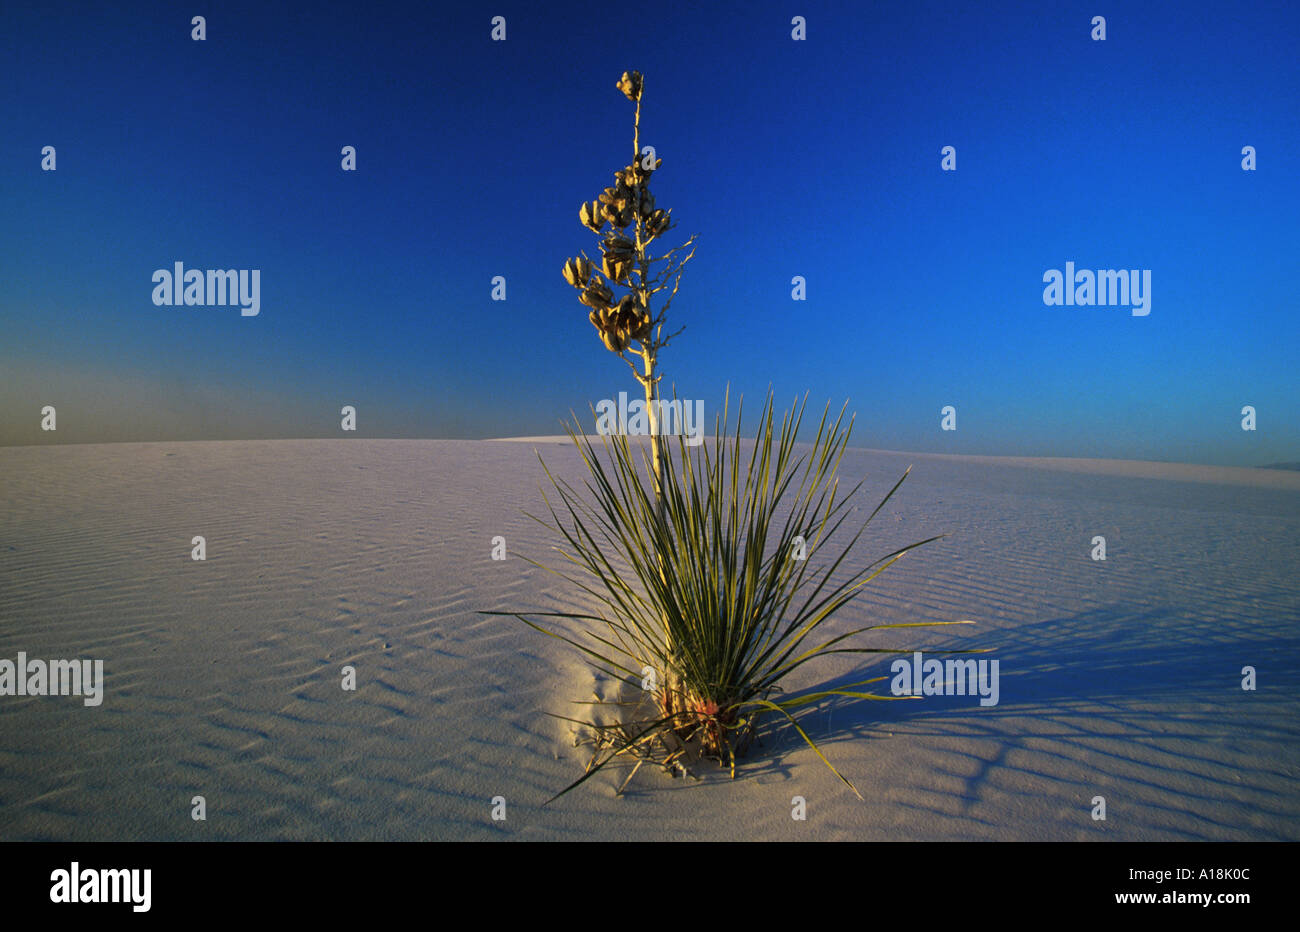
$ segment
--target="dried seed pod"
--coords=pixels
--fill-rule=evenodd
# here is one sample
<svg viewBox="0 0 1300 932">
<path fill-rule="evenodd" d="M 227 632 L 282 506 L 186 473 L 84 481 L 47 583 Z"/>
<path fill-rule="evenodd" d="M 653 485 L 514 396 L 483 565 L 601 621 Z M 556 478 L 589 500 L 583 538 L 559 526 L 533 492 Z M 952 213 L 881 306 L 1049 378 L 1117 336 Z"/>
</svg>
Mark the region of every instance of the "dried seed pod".
<svg viewBox="0 0 1300 932">
<path fill-rule="evenodd" d="M 603 271 L 612 281 L 619 282 L 623 281 L 630 269 L 630 263 L 623 259 L 608 255 L 603 256 Z"/>
<path fill-rule="evenodd" d="M 602 242 L 601 247 L 604 254 L 620 260 L 630 261 L 634 253 L 635 245 L 632 240 L 620 234 L 610 232 Z"/>
<path fill-rule="evenodd" d="M 628 294 L 623 297 L 615 307 L 611 307 L 605 316 L 606 328 L 615 330 L 620 336 L 625 345 L 634 340 L 645 340 L 649 338 L 651 326 L 651 316 L 635 294 Z"/>
<path fill-rule="evenodd" d="M 601 228 L 604 224 L 605 219 L 602 215 L 601 205 L 599 201 L 591 201 L 583 204 L 580 210 L 580 222 L 585 226 L 595 232 L 599 233 Z"/>
<path fill-rule="evenodd" d="M 611 352 L 620 353 L 626 348 L 626 340 L 621 338 L 618 334 L 606 331 L 601 334 L 604 344 Z"/>
<path fill-rule="evenodd" d="M 625 71 L 615 86 L 630 100 L 636 101 L 640 98 L 643 86 L 643 77 L 639 71 Z"/>
<path fill-rule="evenodd" d="M 571 258 L 566 263 L 563 270 L 563 274 L 567 282 L 572 286 L 582 288 L 586 286 L 592 274 L 592 268 L 590 262 L 584 258 Z"/>
<path fill-rule="evenodd" d="M 653 196 L 650 192 L 646 191 L 642 194 L 640 205 L 640 211 L 642 219 L 648 219 L 655 211 L 654 205 L 655 201 Z"/>
<path fill-rule="evenodd" d="M 615 318 L 616 326 L 621 329 L 626 329 L 631 322 L 635 314 L 636 300 L 632 294 L 628 294 L 621 299 L 615 309 Z"/>
<path fill-rule="evenodd" d="M 656 236 L 664 232 L 670 226 L 670 218 L 671 208 L 668 212 L 660 209 L 653 212 L 646 222 L 647 229 L 651 234 Z"/>
<path fill-rule="evenodd" d="M 608 308 L 613 298 L 613 292 L 603 282 L 596 280 L 585 289 L 579 296 L 579 302 L 598 311 Z"/>
</svg>

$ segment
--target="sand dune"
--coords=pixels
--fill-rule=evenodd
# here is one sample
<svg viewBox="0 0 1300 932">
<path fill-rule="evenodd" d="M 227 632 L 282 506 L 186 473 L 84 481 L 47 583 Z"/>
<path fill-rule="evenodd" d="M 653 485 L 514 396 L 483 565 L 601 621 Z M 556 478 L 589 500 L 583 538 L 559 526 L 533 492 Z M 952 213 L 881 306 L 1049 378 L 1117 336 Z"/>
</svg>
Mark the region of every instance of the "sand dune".
<svg viewBox="0 0 1300 932">
<path fill-rule="evenodd" d="M 809 730 L 867 799 L 859 803 L 789 730 L 770 737 L 733 782 L 717 770 L 687 782 L 643 769 L 620 799 L 604 774 L 546 808 L 540 804 L 578 774 L 586 760 L 562 723 L 546 716 L 603 687 L 565 645 L 483 610 L 552 610 L 583 605 L 578 595 L 517 557 L 546 555 L 551 539 L 521 511 L 540 508 L 538 451 L 559 474 L 577 480 L 581 464 L 565 444 L 535 442 L 322 440 L 73 445 L 0 448 L 0 657 L 103 658 L 106 695 L 95 709 L 72 697 L 0 696 L 0 840 L 421 839 L 1300 840 L 1300 473 L 1101 461 L 1001 459 L 855 451 L 844 459 L 845 478 L 869 477 L 863 502 L 873 505 L 910 463 L 915 469 L 860 553 L 866 559 L 934 533 L 950 534 L 890 568 L 838 623 L 974 619 L 972 626 L 877 640 L 883 646 L 989 646 L 1001 664 L 1000 704 L 983 709 L 970 696 L 848 705 L 811 714 Z M 846 679 L 864 668 L 850 660 L 809 670 L 793 687 Z M 1093 535 L 1107 537 L 1107 562 L 1088 558 Z M 1258 668 L 1258 691 L 1240 689 L 1242 666 Z M 790 819 L 791 796 L 807 798 L 807 822 Z M 492 536 L 505 536 L 511 558 L 491 560 Z M 192 536 L 207 538 L 207 561 L 190 560 Z M 357 668 L 358 690 L 339 688 L 344 665 Z M 207 798 L 207 821 L 189 818 L 194 795 Z M 1092 821 L 1090 799 L 1105 796 L 1108 820 Z M 507 821 L 490 819 L 492 797 L 506 797 Z"/>
</svg>

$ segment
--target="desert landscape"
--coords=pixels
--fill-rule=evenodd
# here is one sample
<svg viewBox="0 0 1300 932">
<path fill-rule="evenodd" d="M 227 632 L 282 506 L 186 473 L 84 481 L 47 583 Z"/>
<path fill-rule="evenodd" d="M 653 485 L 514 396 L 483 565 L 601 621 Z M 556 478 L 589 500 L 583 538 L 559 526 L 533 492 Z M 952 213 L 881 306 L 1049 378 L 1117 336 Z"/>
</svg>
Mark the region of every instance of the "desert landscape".
<svg viewBox="0 0 1300 932">
<path fill-rule="evenodd" d="M 555 714 L 612 689 L 568 647 L 494 611 L 582 611 L 585 596 L 521 558 L 546 560 L 554 539 L 523 513 L 542 509 L 539 452 L 556 475 L 580 483 L 584 470 L 567 437 L 516 440 L 279 440 L 86 444 L 0 447 L 0 657 L 103 659 L 103 703 L 91 708 L 74 696 L 6 696 L 0 703 L 0 838 L 7 840 L 672 840 L 1300 840 L 1300 674 L 1295 667 L 1300 599 L 1300 472 L 1105 460 L 1009 458 L 849 450 L 840 479 L 867 479 L 860 501 L 870 509 L 910 465 L 913 471 L 855 551 L 866 561 L 934 533 L 949 536 L 906 555 L 833 622 L 836 631 L 871 623 L 972 620 L 974 624 L 869 638 L 872 646 L 981 647 L 1001 663 L 998 705 L 960 696 L 823 705 L 803 719 L 811 737 L 866 798 L 860 803 L 789 727 L 777 728 L 746 756 L 735 780 L 714 766 L 685 779 L 646 767 L 617 795 L 628 768 L 608 769 L 553 803 L 542 804 L 580 774 L 589 755 Z M 888 654 L 878 659 L 834 658 L 792 676 L 795 690 L 888 674 Z M 805 798 L 807 820 L 791 819 L 792 797 Z M 195 535 L 206 538 L 206 560 L 190 558 Z M 190 818 L 194 796 L 206 800 L 206 821 Z M 1106 798 L 1106 821 L 1091 818 L 1095 796 Z M 492 560 L 493 537 L 505 538 L 507 559 Z M 1107 540 L 1106 560 L 1091 558 L 1096 535 Z M 1257 689 L 1242 689 L 1245 666 L 1257 670 Z M 355 668 L 356 690 L 342 689 L 344 667 Z M 499 796 L 505 819 L 490 817 Z"/>
</svg>

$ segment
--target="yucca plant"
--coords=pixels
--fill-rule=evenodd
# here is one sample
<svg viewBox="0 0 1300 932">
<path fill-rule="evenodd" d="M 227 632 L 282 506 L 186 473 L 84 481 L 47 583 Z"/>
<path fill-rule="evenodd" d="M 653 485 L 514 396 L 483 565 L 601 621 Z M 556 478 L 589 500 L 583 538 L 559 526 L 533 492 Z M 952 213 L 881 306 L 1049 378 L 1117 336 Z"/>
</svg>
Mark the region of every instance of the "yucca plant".
<svg viewBox="0 0 1300 932">
<path fill-rule="evenodd" d="M 797 441 L 807 398 L 776 422 L 770 393 L 746 457 L 739 416 L 733 433 L 728 402 L 715 422 L 714 442 L 692 447 L 678 434 L 673 455 L 666 455 L 659 428 L 658 353 L 674 335 L 664 334 L 665 317 L 696 239 L 661 256 L 651 256 L 648 246 L 672 226 L 667 212 L 655 208 L 648 181 L 661 162 L 638 148 L 643 76 L 625 71 L 616 87 L 636 105 L 633 163 L 615 174 L 616 184 L 579 210 L 580 222 L 602 238 L 600 273 L 587 256 L 567 260 L 562 274 L 577 291 L 605 347 L 625 360 L 644 389 L 649 420 L 648 452 L 625 435 L 602 435 L 599 452 L 586 433 L 565 424 L 587 470 L 585 494 L 547 471 L 554 495 L 545 495 L 549 519 L 538 518 L 566 542 L 559 550 L 577 576 L 524 558 L 573 582 L 593 599 L 598 613 L 506 613 L 581 650 L 596 669 L 628 685 L 634 698 L 590 704 L 616 707 L 615 719 L 559 717 L 586 727 L 596 748 L 585 773 L 557 795 L 562 795 L 625 754 L 636 761 L 632 776 L 647 759 L 679 772 L 696 756 L 716 759 L 732 770 L 762 721 L 788 722 L 855 795 L 857 788 L 833 767 L 799 723 L 797 710 L 833 698 L 899 700 L 861 690 L 885 677 L 787 695 L 780 684 L 808 663 L 842 653 L 886 654 L 912 651 L 853 646 L 853 637 L 875 629 L 968 623 L 930 622 L 867 626 L 832 634 L 825 626 L 871 580 L 905 553 L 939 538 L 924 539 L 853 570 L 847 561 L 870 521 L 903 483 L 906 472 L 847 543 L 823 553 L 850 514 L 857 487 L 841 497 L 836 474 L 853 426 L 825 408 L 812 443 L 801 451 Z M 559 618 L 578 622 L 583 631 L 574 637 L 554 624 Z M 662 306 L 652 311 L 653 296 L 672 288 Z M 628 291 L 616 301 L 614 286 Z"/>
<path fill-rule="evenodd" d="M 836 697 L 870 700 L 910 699 L 861 691 L 864 687 L 888 678 L 880 675 L 843 686 L 783 695 L 781 681 L 808 663 L 839 654 L 892 654 L 912 651 L 858 646 L 852 640 L 867 631 L 967 623 L 945 621 L 866 625 L 833 634 L 824 626 L 871 581 L 906 553 L 939 538 L 932 537 L 898 549 L 854 570 L 846 565 L 871 520 L 904 482 L 906 472 L 854 533 L 823 554 L 823 550 L 851 514 L 860 482 L 843 495 L 836 476 L 853 424 L 825 409 L 810 446 L 796 443 L 807 399 L 776 422 L 769 394 L 753 441 L 742 441 L 739 420 L 732 431 L 727 406 L 716 422 L 714 440 L 692 449 L 680 434 L 668 444 L 676 450 L 662 459 L 662 521 L 644 448 L 624 435 L 601 436 L 598 448 L 586 434 L 568 429 L 590 476 L 584 493 L 546 470 L 555 496 L 545 495 L 550 519 L 538 518 L 565 540 L 559 552 L 578 575 L 531 562 L 569 580 L 594 599 L 599 613 L 506 613 L 581 650 L 595 669 L 616 679 L 647 687 L 639 700 L 589 703 L 619 708 L 614 723 L 560 716 L 590 729 L 597 750 L 586 772 L 558 795 L 574 788 L 621 755 L 678 767 L 693 755 L 715 758 L 735 773 L 736 761 L 765 715 L 790 724 L 826 765 L 857 794 L 857 788 L 832 765 L 798 722 L 798 709 Z M 536 619 L 570 619 L 586 629 L 576 637 Z M 647 672 L 674 668 L 672 678 L 645 677 Z M 670 702 L 662 694 L 668 689 L 678 691 Z"/>
</svg>

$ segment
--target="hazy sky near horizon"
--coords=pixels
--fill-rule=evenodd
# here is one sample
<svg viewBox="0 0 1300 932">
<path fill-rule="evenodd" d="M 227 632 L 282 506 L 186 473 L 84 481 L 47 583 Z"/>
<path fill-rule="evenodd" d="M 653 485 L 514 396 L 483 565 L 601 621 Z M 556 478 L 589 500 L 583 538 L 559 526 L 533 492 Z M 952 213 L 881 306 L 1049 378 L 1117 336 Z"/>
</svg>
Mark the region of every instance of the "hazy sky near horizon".
<svg viewBox="0 0 1300 932">
<path fill-rule="evenodd" d="M 315 4 L 290 13 L 277 4 L 4 4 L 0 25 L 0 444 L 341 435 L 339 408 L 356 405 L 359 437 L 487 437 L 557 433 L 567 413 L 639 389 L 623 363 L 603 348 L 560 270 L 566 258 L 597 246 L 576 215 L 630 159 L 633 106 L 613 86 L 625 67 L 646 73 L 641 138 L 665 161 L 651 188 L 680 224 L 666 240 L 700 239 L 669 315 L 687 329 L 661 355 L 665 381 L 715 415 L 727 386 L 755 402 L 768 390 L 856 411 L 855 446 L 938 452 L 1131 458 L 1245 465 L 1300 460 L 1297 294 L 1300 124 L 1300 15 L 1294 3 L 941 3 L 476 4 Z M 154 272 L 179 262 L 189 269 L 260 269 L 260 313 L 245 317 L 237 306 L 154 306 Z M 1046 306 L 1044 273 L 1075 268 L 1151 270 L 1150 315 L 1134 317 L 1128 306 Z M 57 406 L 58 431 L 40 431 L 40 409 Z M 507 17 L 507 41 L 490 40 L 494 14 Z M 807 41 L 791 41 L 792 15 L 806 17 Z M 341 171 L 342 146 L 356 147 L 357 172 Z M 1258 430 L 1241 430 L 1242 406 L 1256 407 Z M 943 406 L 956 407 L 957 431 L 940 430 Z M 191 40 L 193 14 L 206 16 L 206 41 Z M 942 147 L 955 146 L 957 171 L 941 171 Z M 42 147 L 56 147 L 57 170 L 41 171 Z M 1255 147 L 1258 170 L 1242 171 L 1242 147 Z M 492 278 L 506 277 L 506 301 L 492 301 Z M 807 300 L 791 300 L 793 276 L 805 277 Z M 1097 14 L 1106 16 L 1106 41 L 1089 38 Z"/>
</svg>

